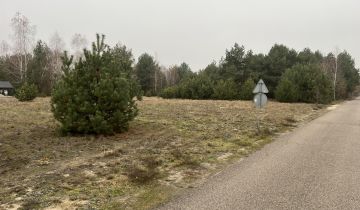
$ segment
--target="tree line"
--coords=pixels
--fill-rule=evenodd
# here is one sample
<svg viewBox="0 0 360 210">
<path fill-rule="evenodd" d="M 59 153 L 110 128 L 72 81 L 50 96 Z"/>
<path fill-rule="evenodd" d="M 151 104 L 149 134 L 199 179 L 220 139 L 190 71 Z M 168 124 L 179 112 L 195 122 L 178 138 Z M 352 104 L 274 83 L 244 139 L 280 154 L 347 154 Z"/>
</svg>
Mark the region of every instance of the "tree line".
<svg viewBox="0 0 360 210">
<path fill-rule="evenodd" d="M 230 50 L 225 50 L 225 55 L 218 64 L 214 63 L 209 64 L 206 68 L 195 73 L 189 71 L 174 84 L 170 84 L 160 92 L 160 96 L 168 98 L 206 99 L 248 100 L 253 98 L 252 91 L 256 83 L 261 77 L 265 82 L 269 89 L 269 96 L 283 102 L 298 102 L 321 103 L 328 103 L 334 100 L 345 99 L 352 96 L 356 88 L 360 83 L 359 70 L 356 69 L 354 60 L 350 54 L 346 51 L 331 53 L 324 55 L 318 51 L 313 51 L 307 48 L 299 52 L 280 44 L 275 44 L 266 55 L 262 54 L 255 54 L 250 50 L 246 51 L 244 47 L 236 44 Z"/>
<path fill-rule="evenodd" d="M 43 96 L 47 96 L 51 95 L 52 90 L 57 81 L 63 73 L 61 69 L 62 65 L 61 57 L 64 56 L 65 43 L 56 31 L 53 35 L 52 35 L 48 43 L 43 40 L 39 40 L 35 41 L 36 27 L 32 25 L 29 19 L 20 13 L 16 13 L 14 17 L 11 20 L 11 25 L 12 33 L 9 35 L 12 36 L 11 43 L 3 40 L 0 44 L 0 80 L 6 80 L 11 82 L 15 86 L 16 90 L 26 83 L 26 88 L 31 85 L 35 86 L 39 95 Z M 74 53 L 74 58 L 78 59 L 83 56 L 83 50 L 87 45 L 87 41 L 84 35 L 76 34 L 72 37 L 71 44 L 71 48 Z"/>
<path fill-rule="evenodd" d="M 136 61 L 130 51 L 128 60 L 131 60 L 131 72 L 138 82 L 144 95 L 149 96 L 160 96 L 164 98 L 179 98 L 194 99 L 249 100 L 253 97 L 252 90 L 255 86 L 255 82 L 262 78 L 270 90 L 269 97 L 285 102 L 329 103 L 333 100 L 344 99 L 352 96 L 359 83 L 359 71 L 355 66 L 354 60 L 348 52 L 336 50 L 331 53 L 326 54 L 306 48 L 299 52 L 284 45 L 275 44 L 267 54 L 257 54 L 250 50 L 246 50 L 244 46 L 235 43 L 233 47 L 225 51 L 225 55 L 217 62 L 213 62 L 203 69 L 196 72 L 192 71 L 188 64 L 184 63 L 168 67 L 161 66 L 155 58 L 147 53 L 142 54 Z M 11 21 L 13 42 L 11 46 L 4 41 L 0 45 L 0 80 L 8 80 L 18 88 L 25 83 L 35 85 L 40 95 L 47 96 L 52 94 L 53 87 L 64 73 L 62 72 L 65 43 L 56 32 L 51 38 L 49 44 L 42 40 L 35 41 L 35 28 L 25 16 L 17 13 Z M 87 38 L 80 34 L 75 34 L 72 39 L 71 46 L 74 56 L 74 62 L 84 58 L 84 49 L 87 45 Z"/>
</svg>

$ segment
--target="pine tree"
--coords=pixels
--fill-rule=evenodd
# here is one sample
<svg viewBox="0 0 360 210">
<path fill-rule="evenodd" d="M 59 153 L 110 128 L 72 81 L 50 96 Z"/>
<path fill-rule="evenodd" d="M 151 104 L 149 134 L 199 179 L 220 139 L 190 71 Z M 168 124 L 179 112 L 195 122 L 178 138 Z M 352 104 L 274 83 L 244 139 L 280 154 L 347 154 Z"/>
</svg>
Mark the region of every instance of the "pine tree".
<svg viewBox="0 0 360 210">
<path fill-rule="evenodd" d="M 157 72 L 159 71 L 159 67 L 153 57 L 146 53 L 143 53 L 138 59 L 138 63 L 137 63 L 135 68 L 136 70 L 136 74 L 139 81 L 142 89 L 146 96 L 149 96 L 156 95 L 157 92 L 156 87 Z"/>
<path fill-rule="evenodd" d="M 67 133 L 79 133 L 112 134 L 118 132 L 122 132 L 128 130 L 129 122 L 137 116 L 138 110 L 134 98 L 140 99 L 140 89 L 132 73 L 132 61 L 129 53 L 125 53 L 118 48 L 112 49 L 104 43 L 104 34 L 101 38 L 97 34 L 97 41 L 92 44 L 92 51 L 84 50 L 84 58 L 73 64 L 73 56 L 69 57 L 66 52 L 63 58 L 63 67 L 64 75 L 54 89 L 52 99 L 52 110 L 56 119 L 62 124 L 62 130 Z"/>
<path fill-rule="evenodd" d="M 275 97 L 278 101 L 283 102 L 297 102 L 298 100 L 298 94 L 296 85 L 287 78 L 285 77 L 283 77 L 280 81 L 276 89 L 275 93 Z"/>
<path fill-rule="evenodd" d="M 241 86 L 240 95 L 240 99 L 245 100 L 252 100 L 254 95 L 252 92 L 254 88 L 256 85 L 252 79 L 253 78 L 250 78 L 245 81 L 245 83 Z"/>
<path fill-rule="evenodd" d="M 234 81 L 229 79 L 230 80 L 222 80 L 218 81 L 216 85 L 214 87 L 214 91 L 213 98 L 223 100 L 235 100 L 239 98 L 238 90 L 238 86 L 237 85 Z"/>
<path fill-rule="evenodd" d="M 26 73 L 27 77 L 26 78 L 28 83 L 33 84 L 35 84 L 37 88 L 39 91 L 40 95 L 47 96 L 51 94 L 52 84 L 53 86 L 54 81 L 52 69 L 50 65 L 51 52 L 49 48 L 46 44 L 46 43 L 40 40 L 39 39 L 36 46 L 33 51 L 33 56 L 28 65 L 28 69 Z"/>
<path fill-rule="evenodd" d="M 304 65 L 302 64 L 298 64 L 287 70 L 284 74 L 283 74 L 275 93 L 276 99 L 283 102 L 296 102 L 317 103 L 321 103 L 325 104 L 331 102 L 332 88 L 331 82 L 327 75 L 322 71 L 319 65 L 313 64 Z"/>
<path fill-rule="evenodd" d="M 36 85 L 25 82 L 21 87 L 16 90 L 15 97 L 20 101 L 31 101 L 35 99 L 38 93 L 38 91 Z"/>
</svg>

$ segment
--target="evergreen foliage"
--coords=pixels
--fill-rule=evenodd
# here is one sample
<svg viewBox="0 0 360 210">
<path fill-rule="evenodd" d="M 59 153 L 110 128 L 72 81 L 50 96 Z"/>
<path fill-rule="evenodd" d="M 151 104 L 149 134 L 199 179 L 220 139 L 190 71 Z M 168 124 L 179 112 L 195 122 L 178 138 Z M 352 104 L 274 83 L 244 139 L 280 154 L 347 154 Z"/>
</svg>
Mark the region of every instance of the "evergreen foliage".
<svg viewBox="0 0 360 210">
<path fill-rule="evenodd" d="M 144 53 L 139 57 L 138 62 L 135 67 L 136 73 L 136 75 L 138 79 L 142 89 L 147 97 L 148 96 L 156 95 L 156 90 L 155 75 L 159 68 L 155 61 L 153 57 L 146 53 Z"/>
<path fill-rule="evenodd" d="M 253 92 L 251 92 L 255 89 L 254 88 L 256 85 L 252 78 L 248 78 L 245 82 L 241 87 L 240 92 L 240 99 L 243 100 L 252 100 L 254 96 Z"/>
<path fill-rule="evenodd" d="M 213 93 L 213 91 L 212 86 L 213 88 L 212 82 L 208 76 L 202 74 L 201 75 L 194 77 L 188 79 L 179 85 L 179 94 L 181 98 L 202 99 L 210 99 Z"/>
<path fill-rule="evenodd" d="M 21 87 L 16 90 L 15 97 L 20 101 L 31 101 L 37 97 L 38 91 L 36 85 L 32 84 L 30 84 L 26 82 Z"/>
<path fill-rule="evenodd" d="M 166 98 L 170 99 L 173 98 L 181 98 L 179 93 L 178 86 L 171 86 L 169 87 L 168 87 L 162 90 L 162 93 L 161 91 L 160 95 L 162 98 Z"/>
<path fill-rule="evenodd" d="M 276 91 L 275 95 L 277 100 L 284 102 L 296 102 L 319 103 L 330 103 L 332 95 L 332 88 L 331 81 L 326 75 L 322 73 L 320 66 L 315 64 L 301 65 L 303 64 L 298 64 L 293 67 L 287 70 L 282 77 Z"/>
<path fill-rule="evenodd" d="M 56 119 L 62 124 L 62 130 L 67 133 L 79 133 L 112 134 L 118 132 L 122 132 L 128 130 L 129 122 L 137 116 L 138 111 L 134 97 L 140 98 L 140 88 L 133 73 L 132 64 L 133 62 L 131 52 L 124 47 L 118 46 L 112 49 L 104 43 L 104 36 L 97 35 L 97 40 L 92 45 L 92 51 L 84 49 L 84 59 L 79 59 L 79 61 L 73 63 L 73 56 L 69 57 L 66 52 L 63 58 L 63 70 L 64 74 L 54 89 L 51 102 L 52 110 Z"/>
<path fill-rule="evenodd" d="M 251 100 L 254 95 L 252 91 L 255 86 L 254 82 L 262 78 L 265 82 L 269 90 L 268 97 L 277 99 L 281 101 L 290 102 L 327 103 L 331 101 L 330 94 L 334 89 L 335 71 L 336 61 L 338 65 L 336 76 L 336 98 L 340 98 L 344 99 L 352 95 L 360 81 L 359 70 L 355 68 L 355 64 L 353 58 L 345 51 L 339 54 L 337 58 L 331 54 L 324 56 L 318 51 L 313 52 L 308 48 L 298 52 L 283 45 L 275 44 L 266 55 L 262 54 L 255 54 L 251 51 L 246 51 L 244 47 L 236 43 L 230 50 L 226 50 L 224 57 L 218 65 L 214 62 L 210 64 L 203 70 L 198 73 L 189 73 L 181 81 L 177 78 L 178 83 L 168 82 L 169 87 L 163 90 L 161 96 L 165 98 L 181 98 L 198 99 Z M 200 94 L 199 87 L 205 86 L 208 94 Z M 206 81 L 204 84 L 204 75 L 206 75 Z M 209 97 L 210 91 L 213 94 Z M 169 77 L 171 82 L 173 77 Z"/>
<path fill-rule="evenodd" d="M 161 91 L 166 85 L 166 79 L 165 74 L 161 71 L 159 66 L 152 56 L 146 53 L 144 53 L 138 58 L 138 62 L 135 67 L 135 70 L 137 78 L 141 86 L 142 91 L 144 92 L 146 96 L 153 96 L 158 95 Z"/>
<path fill-rule="evenodd" d="M 238 85 L 232 80 L 230 79 L 226 80 L 222 80 L 218 81 L 216 85 L 214 87 L 214 92 L 213 96 L 215 99 L 226 100 L 232 100 L 239 99 Z"/>
<path fill-rule="evenodd" d="M 358 69 L 355 68 L 355 63 L 353 59 L 350 54 L 345 51 L 345 52 L 339 54 L 338 59 L 338 67 L 341 71 L 340 72 L 341 76 L 344 78 L 346 85 L 346 92 L 350 94 L 351 94 L 360 83 L 360 77 Z"/>
<path fill-rule="evenodd" d="M 330 53 L 325 56 L 318 51 L 313 51 L 307 47 L 299 52 L 280 44 L 275 44 L 267 54 L 257 54 L 250 50 L 246 50 L 244 46 L 235 43 L 231 48 L 226 50 L 219 63 L 213 62 L 204 69 L 193 73 L 188 64 L 182 63 L 168 68 L 160 65 L 152 56 L 146 53 L 142 54 L 134 67 L 134 59 L 130 51 L 124 46 L 118 45 L 109 50 L 114 58 L 113 65 L 118 65 L 124 76 L 132 81 L 136 80 L 140 83 L 142 92 L 147 96 L 161 96 L 167 98 L 212 99 L 237 99 L 248 100 L 253 98 L 251 91 L 255 85 L 251 81 L 255 82 L 262 78 L 265 82 L 269 90 L 268 98 L 279 98 L 283 101 L 328 101 L 320 98 L 325 94 L 321 94 L 316 90 L 309 90 L 298 95 L 302 85 L 293 86 L 290 79 L 282 79 L 286 71 L 298 65 L 308 66 L 315 65 L 320 71 L 316 70 L 319 79 L 328 90 L 333 90 L 333 100 L 350 98 L 355 95 L 356 87 L 360 85 L 360 74 L 351 55 L 345 51 L 334 54 Z M 61 76 L 62 72 L 60 70 L 61 63 L 59 57 L 63 54 L 56 48 L 49 48 L 45 42 L 38 41 L 32 53 L 25 54 L 5 54 L 0 57 L 0 80 L 8 80 L 17 88 L 26 82 L 36 85 L 40 95 L 46 96 L 51 94 L 54 85 Z M 83 64 L 87 59 L 70 64 L 71 68 L 86 68 Z M 311 83 L 312 76 L 310 77 L 307 83 Z M 331 86 L 328 85 L 327 79 L 331 81 Z M 18 62 L 26 58 L 27 62 Z"/>
<path fill-rule="evenodd" d="M 234 80 L 235 83 L 240 84 L 244 82 L 248 77 L 249 73 L 245 67 L 246 67 L 246 52 L 244 46 L 239 46 L 236 42 L 235 44 L 230 50 L 226 50 L 225 54 L 225 58 L 223 59 L 221 63 L 220 74 L 221 75 L 223 79 L 230 79 Z"/>
<path fill-rule="evenodd" d="M 181 82 L 192 77 L 193 75 L 194 77 L 194 73 L 191 70 L 188 64 L 183 62 L 180 66 L 176 68 L 176 69 L 178 76 L 178 82 Z"/>
<path fill-rule="evenodd" d="M 266 59 L 266 66 L 264 66 L 264 70 L 263 79 L 265 82 L 269 90 L 269 97 L 274 97 L 274 92 L 280 80 L 282 75 L 286 70 L 286 69 L 290 68 L 297 63 L 297 52 L 294 50 L 292 50 L 287 47 L 283 45 L 275 44 L 270 50 L 268 54 L 265 59 Z"/>
<path fill-rule="evenodd" d="M 33 57 L 30 61 L 28 65 L 27 77 L 26 77 L 28 82 L 36 85 L 39 91 L 39 94 L 42 95 L 47 96 L 51 94 L 52 87 L 54 80 L 53 76 L 50 74 L 52 73 L 49 69 L 51 68 L 50 63 L 50 58 L 51 60 L 50 54 L 51 54 L 50 50 L 46 44 L 40 40 L 41 41 L 38 41 L 36 46 L 33 51 Z"/>
<path fill-rule="evenodd" d="M 211 99 L 213 94 L 213 82 L 209 76 L 209 75 L 204 72 L 199 72 L 198 74 L 192 73 L 190 69 L 184 62 L 180 67 L 176 67 L 178 73 L 179 71 L 180 79 L 181 77 L 179 84 L 171 86 L 165 88 L 161 91 L 160 96 L 164 98 L 177 98 L 198 99 Z"/>
<path fill-rule="evenodd" d="M 298 100 L 298 91 L 296 85 L 286 77 L 284 76 L 280 81 L 276 89 L 275 96 L 275 97 L 278 101 L 285 102 L 297 102 Z"/>
</svg>

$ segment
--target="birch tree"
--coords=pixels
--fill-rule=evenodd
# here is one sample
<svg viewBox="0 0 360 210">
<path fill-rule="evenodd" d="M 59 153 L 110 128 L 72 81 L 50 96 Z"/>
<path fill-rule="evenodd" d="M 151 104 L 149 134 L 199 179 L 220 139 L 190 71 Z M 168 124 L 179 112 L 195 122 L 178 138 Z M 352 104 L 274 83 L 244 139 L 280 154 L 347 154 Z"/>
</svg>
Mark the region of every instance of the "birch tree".
<svg viewBox="0 0 360 210">
<path fill-rule="evenodd" d="M 17 12 L 13 18 L 11 20 L 11 25 L 13 32 L 12 36 L 13 40 L 13 50 L 18 59 L 17 64 L 18 62 L 18 67 L 20 74 L 20 78 L 18 78 L 19 82 L 24 82 L 26 78 L 27 67 L 28 61 L 29 60 L 28 55 L 31 50 L 31 47 L 34 41 L 35 32 L 36 30 L 35 26 L 31 25 L 31 24 L 28 18 L 21 14 L 22 13 Z"/>
<path fill-rule="evenodd" d="M 338 56 L 340 52 L 340 51 L 338 47 L 335 47 L 334 53 L 335 65 L 334 71 L 333 74 L 334 74 L 333 81 L 333 100 L 336 100 L 336 86 L 337 82 L 338 66 Z"/>
<path fill-rule="evenodd" d="M 171 66 L 166 72 L 165 74 L 166 76 L 167 83 L 169 86 L 173 86 L 177 84 L 179 80 L 179 77 L 177 69 L 178 69 L 178 66 L 174 65 L 176 66 Z"/>
</svg>

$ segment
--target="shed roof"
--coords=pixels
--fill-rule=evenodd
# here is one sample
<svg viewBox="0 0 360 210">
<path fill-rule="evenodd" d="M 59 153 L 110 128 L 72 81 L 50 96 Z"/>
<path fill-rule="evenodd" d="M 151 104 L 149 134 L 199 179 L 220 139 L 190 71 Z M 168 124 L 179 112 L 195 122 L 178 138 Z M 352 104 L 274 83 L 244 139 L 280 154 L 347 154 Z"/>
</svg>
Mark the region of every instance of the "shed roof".
<svg viewBox="0 0 360 210">
<path fill-rule="evenodd" d="M 12 88 L 14 88 L 10 82 L 8 81 L 0 81 L 0 88 L 14 89 Z"/>
</svg>

